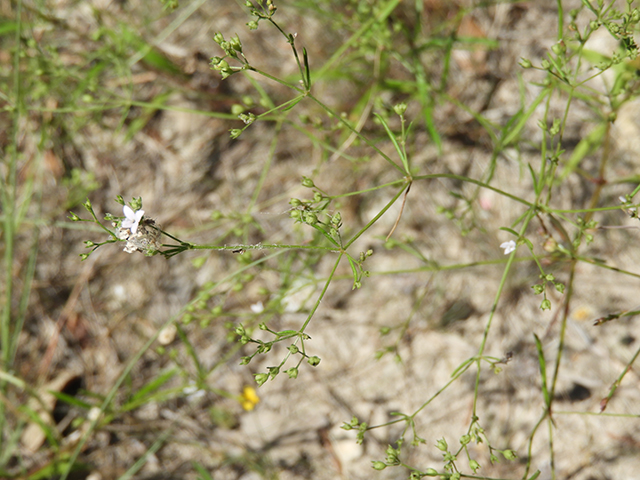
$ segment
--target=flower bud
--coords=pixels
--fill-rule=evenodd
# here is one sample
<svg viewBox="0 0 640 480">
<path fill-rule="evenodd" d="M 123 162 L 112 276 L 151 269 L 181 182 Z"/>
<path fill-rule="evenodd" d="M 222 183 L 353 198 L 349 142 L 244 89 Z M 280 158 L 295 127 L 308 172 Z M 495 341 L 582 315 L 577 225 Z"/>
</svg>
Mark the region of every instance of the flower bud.
<svg viewBox="0 0 640 480">
<path fill-rule="evenodd" d="M 233 104 L 231 107 L 231 113 L 234 115 L 238 116 L 244 112 L 245 111 L 245 107 L 239 104 Z"/>
<path fill-rule="evenodd" d="M 229 42 L 232 48 L 238 52 L 242 53 L 242 45 L 240 40 L 237 34 L 236 35 L 236 36 L 231 38 Z"/>
<path fill-rule="evenodd" d="M 523 58 L 521 58 L 519 62 L 519 65 L 523 68 L 528 69 L 533 67 L 532 63 L 530 60 Z"/>
<path fill-rule="evenodd" d="M 263 385 L 269 378 L 269 375 L 265 373 L 258 373 L 253 375 L 256 382 L 259 386 Z"/>
<path fill-rule="evenodd" d="M 314 225 L 318 223 L 318 219 L 316 214 L 312 212 L 305 212 L 304 217 L 305 224 L 306 223 L 310 225 Z"/>
<path fill-rule="evenodd" d="M 566 51 L 566 46 L 562 40 L 557 43 L 551 47 L 552 51 L 557 55 L 561 55 L 565 53 Z"/>
<path fill-rule="evenodd" d="M 372 461 L 372 468 L 374 468 L 376 470 L 380 471 L 385 469 L 387 465 L 383 462 L 379 461 Z"/>
<path fill-rule="evenodd" d="M 308 364 L 312 366 L 316 366 L 320 363 L 321 359 L 320 358 L 316 356 L 312 356 L 307 360 Z"/>
<path fill-rule="evenodd" d="M 517 458 L 517 455 L 515 451 L 511 450 L 508 449 L 501 452 L 505 458 L 505 459 L 509 460 L 513 460 Z"/>
<path fill-rule="evenodd" d="M 398 104 L 393 107 L 394 111 L 397 115 L 402 116 L 405 112 L 407 108 L 407 106 L 405 103 L 402 103 Z"/>
</svg>

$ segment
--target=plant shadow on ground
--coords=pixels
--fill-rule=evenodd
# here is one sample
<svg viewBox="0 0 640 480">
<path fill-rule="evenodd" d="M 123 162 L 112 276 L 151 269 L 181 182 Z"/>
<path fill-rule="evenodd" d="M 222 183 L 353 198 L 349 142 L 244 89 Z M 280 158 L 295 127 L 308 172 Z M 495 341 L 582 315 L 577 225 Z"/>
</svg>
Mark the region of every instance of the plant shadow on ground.
<svg viewBox="0 0 640 480">
<path fill-rule="evenodd" d="M 212 3 L 196 0 L 188 4 L 168 1 L 21 3 L 5 7 L 0 32 L 3 149 L 2 226 L 4 258 L 0 416 L 0 478 L 328 478 L 409 478 L 480 475 L 484 478 L 631 478 L 638 470 L 638 377 L 630 370 L 638 351 L 636 307 L 640 258 L 634 245 L 638 222 L 634 196 L 638 183 L 637 33 L 640 14 L 633 3 L 558 2 L 544 6 L 524 2 L 356 1 Z"/>
</svg>

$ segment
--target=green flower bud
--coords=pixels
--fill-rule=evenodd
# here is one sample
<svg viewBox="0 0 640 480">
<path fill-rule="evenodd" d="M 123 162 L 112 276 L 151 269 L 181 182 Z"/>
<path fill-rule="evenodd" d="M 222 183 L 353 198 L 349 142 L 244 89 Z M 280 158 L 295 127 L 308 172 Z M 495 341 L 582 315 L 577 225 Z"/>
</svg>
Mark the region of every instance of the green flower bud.
<svg viewBox="0 0 640 480">
<path fill-rule="evenodd" d="M 402 103 L 398 104 L 393 107 L 394 111 L 398 116 L 402 116 L 405 112 L 407 108 L 407 106 L 405 103 Z"/>
<path fill-rule="evenodd" d="M 519 65 L 523 68 L 528 69 L 533 67 L 532 63 L 530 60 L 523 58 L 521 58 L 519 62 Z"/>
<path fill-rule="evenodd" d="M 269 378 L 269 375 L 265 373 L 258 373 L 253 375 L 256 382 L 259 386 L 263 385 Z"/>
<path fill-rule="evenodd" d="M 565 53 L 566 51 L 566 46 L 562 40 L 557 43 L 551 47 L 552 51 L 557 55 L 561 55 Z"/>
<path fill-rule="evenodd" d="M 258 22 L 256 21 L 251 21 L 246 24 L 250 31 L 251 30 L 256 30 L 258 27 Z"/>
<path fill-rule="evenodd" d="M 513 460 L 517 458 L 517 455 L 515 451 L 509 449 L 501 452 L 505 458 L 505 459 L 509 460 Z"/>
<path fill-rule="evenodd" d="M 231 129 L 230 132 L 230 136 L 232 139 L 236 139 L 237 138 L 241 135 L 242 131 L 241 129 Z"/>
<path fill-rule="evenodd" d="M 544 299 L 541 304 L 540 306 L 541 310 L 550 310 L 551 308 L 551 304 L 550 300 L 546 299 Z"/>
<path fill-rule="evenodd" d="M 437 441 L 436 446 L 436 447 L 442 451 L 446 452 L 448 449 L 448 445 L 445 439 L 444 438 L 442 439 Z"/>
<path fill-rule="evenodd" d="M 90 248 L 95 246 L 96 244 L 94 242 L 90 241 L 85 241 L 84 243 L 86 248 Z"/>
<path fill-rule="evenodd" d="M 302 205 L 302 201 L 296 198 L 292 198 L 291 200 L 290 198 L 289 204 L 295 207 L 301 206 Z"/>
<path fill-rule="evenodd" d="M 298 375 L 298 369 L 295 367 L 294 367 L 285 371 L 285 372 L 291 380 L 292 379 L 296 379 Z"/>
<path fill-rule="evenodd" d="M 467 434 L 464 434 L 460 439 L 460 443 L 464 446 L 469 444 L 471 440 L 471 436 Z"/>
<path fill-rule="evenodd" d="M 245 357 L 241 357 L 240 365 L 247 365 L 250 363 L 251 359 L 251 357 L 247 356 L 243 356 Z"/>
<path fill-rule="evenodd" d="M 219 33 L 215 33 L 213 39 L 216 43 L 220 45 L 223 41 L 224 43 L 224 37 L 222 33 L 218 32 Z"/>
<path fill-rule="evenodd" d="M 302 184 L 304 187 L 311 188 L 315 187 L 314 181 L 304 175 L 303 177 Z"/>
<path fill-rule="evenodd" d="M 379 461 L 372 461 L 372 468 L 374 468 L 376 470 L 380 471 L 385 469 L 387 465 L 383 462 Z"/>
<path fill-rule="evenodd" d="M 544 286 L 539 284 L 535 284 L 537 285 L 533 285 L 532 288 L 534 290 L 534 294 L 539 295 L 537 294 L 541 294 L 544 290 Z"/>
<path fill-rule="evenodd" d="M 305 212 L 304 215 L 304 222 L 310 225 L 314 225 L 318 223 L 318 219 L 316 214 L 312 212 Z"/>
<path fill-rule="evenodd" d="M 258 347 L 257 351 L 262 354 L 267 353 L 271 350 L 272 345 L 269 343 L 263 343 Z"/>
<path fill-rule="evenodd" d="M 231 38 L 229 42 L 232 48 L 236 51 L 241 53 L 242 51 L 242 45 L 240 40 L 237 34 L 236 35 L 236 36 Z"/>
<path fill-rule="evenodd" d="M 299 349 L 295 344 L 294 346 L 293 344 L 289 346 L 288 349 L 291 354 L 295 354 L 299 353 Z"/>
<path fill-rule="evenodd" d="M 82 261 L 86 260 L 89 256 L 91 254 L 85 253 L 78 255 L 81 257 L 81 261 Z"/>
<path fill-rule="evenodd" d="M 231 112 L 232 114 L 237 116 L 241 114 L 245 111 L 245 107 L 239 104 L 233 104 L 231 108 Z"/>
<path fill-rule="evenodd" d="M 438 475 L 438 473 L 435 469 L 431 468 L 428 468 L 425 472 L 427 476 L 434 476 Z"/>
<path fill-rule="evenodd" d="M 471 470 L 475 473 L 480 468 L 480 464 L 475 460 L 473 460 L 473 459 L 469 461 L 469 466 Z"/>
<path fill-rule="evenodd" d="M 72 212 L 70 212 L 70 214 L 68 218 L 72 221 L 79 221 L 81 220 L 79 216 Z"/>
<path fill-rule="evenodd" d="M 307 360 L 308 364 L 312 366 L 316 366 L 320 363 L 321 359 L 320 358 L 316 356 L 312 356 Z"/>
</svg>

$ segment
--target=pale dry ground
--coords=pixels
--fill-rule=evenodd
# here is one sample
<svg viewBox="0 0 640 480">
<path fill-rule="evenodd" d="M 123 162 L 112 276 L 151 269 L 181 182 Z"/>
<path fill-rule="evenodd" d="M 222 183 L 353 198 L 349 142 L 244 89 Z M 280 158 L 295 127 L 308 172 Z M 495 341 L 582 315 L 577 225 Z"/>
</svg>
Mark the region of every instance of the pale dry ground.
<svg viewBox="0 0 640 480">
<path fill-rule="evenodd" d="M 205 397 L 147 404 L 97 431 L 82 457 L 104 479 L 116 478 L 132 465 L 166 428 L 176 428 L 164 446 L 154 454 L 137 478 L 197 478 L 190 462 L 199 461 L 216 479 L 259 478 L 259 472 L 242 469 L 250 460 L 281 479 L 406 478 L 402 469 L 373 472 L 370 460 L 382 460 L 388 443 L 398 438 L 399 426 L 373 430 L 360 447 L 353 433 L 338 428 L 354 415 L 372 425 L 389 421 L 391 412 L 411 413 L 444 386 L 457 365 L 477 353 L 505 264 L 430 273 L 383 274 L 425 266 L 423 262 L 399 250 L 384 250 L 383 241 L 400 210 L 395 206 L 354 245 L 353 252 L 375 250 L 367 265 L 373 275 L 353 292 L 346 267 L 338 271 L 347 278 L 334 281 L 308 329 L 310 353 L 323 358 L 318 368 L 303 367 L 296 381 L 281 376 L 258 389 L 261 401 L 253 412 L 245 412 L 233 401 L 208 392 Z M 103 247 L 81 264 L 82 240 L 102 240 L 100 233 L 46 227 L 36 277 L 33 312 L 22 338 L 20 374 L 33 380 L 59 320 L 67 321 L 56 344 L 47 380 L 70 372 L 82 378 L 83 388 L 105 395 L 129 360 L 154 333 L 193 298 L 205 281 L 218 281 L 239 266 L 233 253 L 190 252 L 168 260 L 124 253 L 116 246 Z M 64 162 L 93 172 L 101 187 L 90 196 L 98 215 L 120 212 L 114 196 L 142 196 L 145 211 L 168 231 L 190 241 L 208 243 L 222 231 L 205 230 L 211 211 L 244 212 L 266 159 L 274 133 L 273 124 L 257 123 L 237 140 L 229 140 L 227 131 L 234 123 L 190 113 L 163 111 L 128 143 L 117 129 L 119 114 L 105 115 L 101 125 L 89 125 L 75 141 L 75 155 Z M 568 332 L 555 409 L 575 413 L 555 414 L 554 440 L 558 479 L 636 479 L 640 468 L 640 421 L 578 414 L 598 411 L 600 402 L 637 347 L 638 323 L 635 318 L 593 327 L 594 318 L 639 304 L 638 280 L 581 263 L 578 268 Z M 543 408 L 534 332 L 543 340 L 549 366 L 556 352 L 562 295 L 551 292 L 552 311 L 542 312 L 530 286 L 538 281 L 538 271 L 532 261 L 514 264 L 494 319 L 485 354 L 500 357 L 511 351 L 514 357 L 499 375 L 482 371 L 478 415 L 494 448 L 512 448 L 525 459 L 528 437 Z M 556 36 L 555 1 L 483 8 L 470 16 L 477 31 L 501 42 L 499 50 L 475 55 L 458 51 L 453 57 L 450 94 L 475 109 L 489 99 L 484 115 L 502 124 L 519 109 L 517 73 L 532 82 L 542 74 L 518 68 L 519 57 L 539 60 Z M 511 238 L 498 227 L 509 226 L 524 208 L 490 191 L 480 192 L 478 221 L 482 228 L 462 237 L 458 228 L 435 209 L 455 204 L 448 190 L 474 191 L 446 179 L 413 184 L 395 239 L 410 238 L 427 259 L 446 265 L 504 258 L 498 244 Z M 332 194 L 361 189 L 393 180 L 395 175 L 379 157 L 357 170 L 341 158 L 320 165 L 320 153 L 296 130 L 284 128 L 254 217 L 265 231 L 249 242 L 279 243 L 300 242 L 309 237 L 308 228 L 294 226 L 287 213 L 289 198 L 310 195 L 299 183 L 302 175 L 313 176 L 317 185 Z M 250 35 L 243 26 L 247 19 L 234 3 L 206 5 L 160 45 L 181 64 L 192 64 L 202 85 L 219 89 L 217 73 L 208 70 L 206 57 L 220 53 L 210 36 L 217 31 L 242 35 L 249 59 L 257 59 L 263 69 L 280 76 L 296 72 L 286 43 L 265 25 Z M 445 141 L 440 156 L 419 127 L 411 159 L 421 173 L 453 172 L 478 179 L 487 168 L 491 154 L 488 138 L 459 110 L 446 104 L 435 112 Z M 441 453 L 433 445 L 444 436 L 453 448 L 470 423 L 475 373 L 473 368 L 421 412 L 416 423 L 427 444 L 411 450 L 405 461 L 421 468 L 441 468 Z M 614 266 L 640 273 L 639 230 L 598 230 L 588 252 Z M 638 173 L 640 128 L 637 104 L 627 106 L 615 124 L 611 177 Z M 318 66 L 341 44 L 318 20 L 288 14 L 284 2 L 280 5 L 287 29 L 300 33 L 296 42 L 307 47 L 313 65 Z M 210 387 L 238 394 L 255 373 L 279 362 L 284 349 L 278 348 L 242 368 L 237 353 L 207 379 Z M 526 161 L 538 166 L 540 152 L 523 150 L 520 164 L 514 150 L 500 156 L 493 185 L 530 200 L 532 196 Z M 184 327 L 205 368 L 211 368 L 231 347 L 222 321 L 203 329 L 195 323 Z M 347 231 L 353 231 L 378 213 L 394 192 L 381 190 L 344 203 L 341 211 Z M 264 271 L 246 290 L 226 296 L 225 307 L 247 313 L 252 304 L 267 300 L 256 287 L 278 288 L 281 278 L 276 271 Z M 553 207 L 576 208 L 586 205 L 594 186 L 574 175 L 558 190 Z M 273 329 L 299 328 L 323 284 L 288 300 L 300 308 L 268 321 Z M 631 371 L 608 407 L 608 413 L 637 413 L 640 407 L 638 374 Z M 137 389 L 174 362 L 150 349 L 132 372 L 132 384 Z M 471 448 L 486 476 L 520 479 L 524 466 L 518 461 L 490 465 L 485 445 Z M 328 82 L 317 85 L 316 94 L 338 110 L 350 108 L 355 86 Z M 375 352 L 395 341 L 397 332 L 381 338 L 378 328 L 402 324 L 418 304 L 409 328 L 399 344 L 400 364 L 389 355 L 374 361 Z M 590 112 L 576 104 L 565 136 L 569 146 L 590 132 Z M 541 480 L 550 479 L 546 424 L 534 442 L 532 468 L 542 470 Z M 235 418 L 233 428 L 215 426 L 208 411 L 212 406 L 229 410 Z M 186 93 L 174 93 L 170 105 L 203 110 L 210 108 Z M 619 211 L 594 216 L 605 225 L 639 225 Z M 251 92 L 249 83 L 235 75 L 224 84 L 234 95 Z M 600 204 L 611 205 L 632 186 L 608 187 Z M 539 141 L 539 109 L 526 127 L 523 138 Z M 59 178 L 50 178 L 48 196 L 55 202 L 65 197 Z M 317 278 L 326 278 L 335 256 L 330 254 L 314 267 Z M 534 221 L 528 235 L 539 253 L 543 239 Z M 69 14 L 92 30 L 86 6 Z M 139 89 L 151 99 L 160 78 L 152 78 Z M 183 347 L 176 341 L 179 363 L 193 373 Z M 568 279 L 562 264 L 549 267 L 562 282 Z M 530 103 L 539 90 L 527 83 L 526 100 Z M 586 398 L 570 401 L 577 385 L 582 387 Z M 197 270 L 190 261 L 205 254 L 208 260 Z M 598 168 L 595 156 L 582 164 L 586 170 Z M 223 464 L 225 455 L 247 458 Z M 232 100 L 212 102 L 223 111 Z M 105 7 L 118 19 L 119 5 Z M 286 94 L 267 82 L 274 96 Z M 381 141 L 380 147 L 393 156 L 392 147 Z M 172 386 L 188 383 L 177 376 Z M 163 26 L 153 24 L 147 37 Z M 419 114 L 410 104 L 407 116 Z M 36 466 L 41 455 L 30 456 Z"/>
</svg>

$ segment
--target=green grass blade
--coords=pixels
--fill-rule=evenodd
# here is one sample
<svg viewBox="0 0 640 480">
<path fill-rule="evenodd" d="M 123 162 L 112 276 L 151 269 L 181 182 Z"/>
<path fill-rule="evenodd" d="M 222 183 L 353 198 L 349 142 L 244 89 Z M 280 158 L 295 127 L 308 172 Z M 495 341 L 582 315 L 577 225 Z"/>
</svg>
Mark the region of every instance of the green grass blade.
<svg viewBox="0 0 640 480">
<path fill-rule="evenodd" d="M 541 376 L 541 380 L 543 396 L 545 400 L 545 405 L 548 410 L 551 404 L 551 400 L 550 395 L 547 384 L 546 362 L 544 357 L 543 348 L 540 340 L 538 336 L 534 334 L 535 341 L 538 354 L 538 359 L 540 370 Z"/>
</svg>

